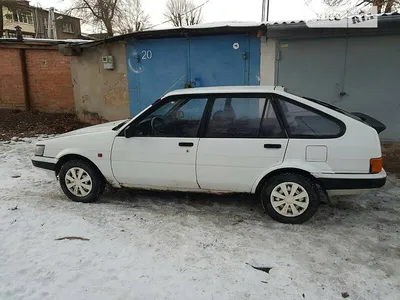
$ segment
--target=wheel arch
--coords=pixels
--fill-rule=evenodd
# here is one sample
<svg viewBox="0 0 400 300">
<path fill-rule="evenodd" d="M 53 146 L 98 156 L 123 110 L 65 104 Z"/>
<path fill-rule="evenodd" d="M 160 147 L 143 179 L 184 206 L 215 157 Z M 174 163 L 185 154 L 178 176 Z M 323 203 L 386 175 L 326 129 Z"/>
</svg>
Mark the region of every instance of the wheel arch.
<svg viewBox="0 0 400 300">
<path fill-rule="evenodd" d="M 310 179 L 314 182 L 319 185 L 323 188 L 323 186 L 321 182 L 314 176 L 308 171 L 305 170 L 300 168 L 292 167 L 283 167 L 285 168 L 276 169 L 264 175 L 258 182 L 253 192 L 256 194 L 260 193 L 265 182 L 266 182 L 271 178 L 276 175 L 284 173 L 292 173 L 299 174 Z"/>
<path fill-rule="evenodd" d="M 61 168 L 67 161 L 74 160 L 80 160 L 85 162 L 89 164 L 94 167 L 101 176 L 102 176 L 104 180 L 106 178 L 104 176 L 96 164 L 94 164 L 91 160 L 84 156 L 79 154 L 66 154 L 62 156 L 61 156 L 57 162 L 55 168 L 55 173 L 57 177 L 59 173 Z"/>
</svg>

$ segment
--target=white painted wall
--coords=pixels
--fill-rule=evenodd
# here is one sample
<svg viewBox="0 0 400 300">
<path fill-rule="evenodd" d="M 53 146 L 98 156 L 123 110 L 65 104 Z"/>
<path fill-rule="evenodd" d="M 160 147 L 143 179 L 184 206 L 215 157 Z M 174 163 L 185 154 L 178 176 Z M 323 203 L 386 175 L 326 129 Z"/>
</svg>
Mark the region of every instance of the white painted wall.
<svg viewBox="0 0 400 300">
<path fill-rule="evenodd" d="M 267 39 L 264 35 L 261 39 L 261 51 L 260 80 L 260 85 L 276 85 L 275 79 L 276 65 L 277 61 L 276 56 L 277 39 Z"/>
</svg>

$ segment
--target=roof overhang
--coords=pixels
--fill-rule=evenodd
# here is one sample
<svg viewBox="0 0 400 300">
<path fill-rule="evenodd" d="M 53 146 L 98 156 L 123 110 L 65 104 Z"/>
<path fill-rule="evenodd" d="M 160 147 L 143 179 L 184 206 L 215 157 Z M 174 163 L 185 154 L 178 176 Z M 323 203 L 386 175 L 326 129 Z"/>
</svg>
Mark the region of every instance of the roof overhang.
<svg viewBox="0 0 400 300">
<path fill-rule="evenodd" d="M 302 21 L 286 23 L 285 22 L 269 24 L 266 34 L 268 38 L 288 38 L 292 39 L 296 38 L 330 37 L 349 36 L 372 35 L 400 34 L 400 13 L 392 13 L 390 14 L 382 14 L 378 16 L 378 26 L 375 28 L 339 28 L 334 26 L 335 24 L 330 28 L 321 28 L 309 27 L 306 22 Z"/>
<path fill-rule="evenodd" d="M 265 22 L 240 22 L 236 21 L 205 24 L 201 24 L 180 28 L 141 31 L 112 37 L 101 40 L 83 43 L 74 43 L 81 48 L 93 47 L 101 44 L 105 44 L 122 41 L 152 39 L 205 36 L 235 34 L 250 34 L 272 38 L 295 38 L 330 37 L 360 35 L 373 35 L 400 34 L 400 13 L 384 14 L 374 15 L 378 20 L 378 26 L 375 28 L 314 28 L 307 26 L 307 22 L 303 21 Z M 314 22 L 322 21 L 326 23 L 328 20 L 317 20 Z"/>
</svg>

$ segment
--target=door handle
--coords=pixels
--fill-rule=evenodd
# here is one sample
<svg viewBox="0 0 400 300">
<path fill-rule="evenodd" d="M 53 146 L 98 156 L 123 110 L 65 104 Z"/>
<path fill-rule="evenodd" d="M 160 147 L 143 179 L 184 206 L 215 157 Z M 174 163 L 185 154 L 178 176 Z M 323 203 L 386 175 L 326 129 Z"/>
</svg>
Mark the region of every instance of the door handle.
<svg viewBox="0 0 400 300">
<path fill-rule="evenodd" d="M 192 147 L 195 145 L 191 142 L 179 142 L 178 146 L 179 145 L 181 147 Z"/>
<path fill-rule="evenodd" d="M 283 146 L 280 144 L 264 144 L 264 148 L 271 149 L 279 149 Z"/>
</svg>

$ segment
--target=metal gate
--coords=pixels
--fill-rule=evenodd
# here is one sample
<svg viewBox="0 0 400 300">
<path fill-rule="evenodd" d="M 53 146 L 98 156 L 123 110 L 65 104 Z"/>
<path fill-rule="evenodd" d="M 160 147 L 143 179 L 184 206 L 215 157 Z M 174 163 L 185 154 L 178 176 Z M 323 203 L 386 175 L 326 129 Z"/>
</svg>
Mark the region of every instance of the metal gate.
<svg viewBox="0 0 400 300">
<path fill-rule="evenodd" d="M 397 89 L 398 79 L 397 73 L 400 68 L 400 60 L 398 56 L 400 52 L 400 41 L 399 36 L 381 36 L 379 37 L 357 37 L 341 38 L 280 41 L 279 46 L 277 77 L 276 84 L 285 86 L 289 90 L 305 96 L 316 98 L 350 111 L 357 111 L 365 113 L 383 122 L 388 128 L 380 134 L 382 139 L 400 141 L 400 108 Z"/>
<path fill-rule="evenodd" d="M 188 87 L 220 86 L 225 85 L 259 85 L 260 53 L 260 43 L 259 39 L 245 35 L 226 35 L 224 36 L 214 36 L 190 38 L 176 38 L 135 41 L 128 42 L 127 49 L 128 84 L 130 99 L 130 110 L 132 116 L 136 114 L 166 93 L 171 90 Z"/>
</svg>

